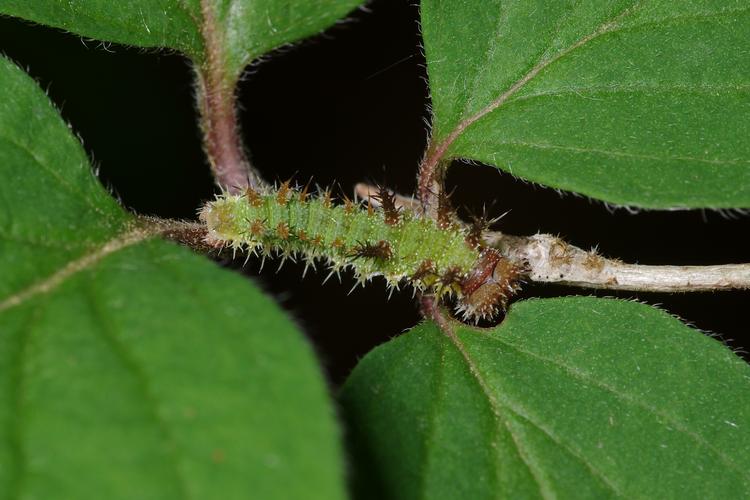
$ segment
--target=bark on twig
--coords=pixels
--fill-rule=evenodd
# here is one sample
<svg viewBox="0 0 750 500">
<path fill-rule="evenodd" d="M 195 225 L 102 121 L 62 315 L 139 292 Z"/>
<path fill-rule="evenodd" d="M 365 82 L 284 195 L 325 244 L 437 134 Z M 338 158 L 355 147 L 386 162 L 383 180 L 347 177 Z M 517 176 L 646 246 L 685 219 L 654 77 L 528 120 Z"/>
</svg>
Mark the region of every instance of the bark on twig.
<svg viewBox="0 0 750 500">
<path fill-rule="evenodd" d="M 207 229 L 204 224 L 197 222 L 184 221 L 146 216 L 141 216 L 138 221 L 140 226 L 151 234 L 162 237 L 189 247 L 194 250 L 202 253 L 206 253 L 215 249 L 206 242 Z"/>
<path fill-rule="evenodd" d="M 527 266 L 529 281 L 560 284 L 589 288 L 654 292 L 683 292 L 714 291 L 750 288 L 750 264 L 736 264 L 701 266 L 638 265 L 605 258 L 592 251 L 587 251 L 569 244 L 552 235 L 542 234 L 526 237 L 520 237 L 495 232 L 486 234 L 485 240 L 488 244 L 499 249 L 503 255 L 516 263 Z"/>
</svg>

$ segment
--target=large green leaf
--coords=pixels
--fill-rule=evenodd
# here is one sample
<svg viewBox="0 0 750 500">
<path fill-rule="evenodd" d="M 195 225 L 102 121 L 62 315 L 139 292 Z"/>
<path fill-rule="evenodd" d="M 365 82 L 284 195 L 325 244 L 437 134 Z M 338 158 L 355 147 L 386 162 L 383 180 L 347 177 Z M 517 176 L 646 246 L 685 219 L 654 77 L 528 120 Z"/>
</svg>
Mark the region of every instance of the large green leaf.
<svg viewBox="0 0 750 500">
<path fill-rule="evenodd" d="M 601 498 L 621 496 L 631 498 L 746 498 L 750 493 L 750 367 L 720 343 L 697 332 L 659 310 L 641 304 L 609 299 L 576 297 L 518 302 L 499 328 L 484 330 L 454 324 L 453 335 L 445 335 L 428 322 L 372 351 L 357 366 L 344 387 L 341 398 L 350 428 L 358 490 L 362 497 L 399 498 Z"/>
<path fill-rule="evenodd" d="M 150 229 L 137 227 L 99 185 L 80 146 L 47 99 L 30 78 L 5 59 L 0 59 L 0 86 L 6 94 L 0 102 L 0 408 L 0 498 L 113 499 L 226 498 L 343 498 L 341 461 L 337 432 L 324 384 L 309 347 L 278 307 L 243 279 L 182 248 L 154 238 Z"/>
<path fill-rule="evenodd" d="M 105 41 L 144 47 L 169 47 L 180 51 L 200 60 L 203 56 L 203 43 L 200 31 L 201 16 L 199 0 L 130 0 L 124 1 L 106 0 L 4 0 L 0 5 L 0 12 L 58 28 L 87 37 Z"/>
<path fill-rule="evenodd" d="M 319 32 L 360 4 L 362 0 L 76 0 L 4 0 L 0 5 L 0 12 L 64 29 L 68 31 L 96 39 L 146 47 L 168 47 L 182 51 L 200 63 L 205 59 L 203 36 L 211 36 L 224 54 L 226 73 L 236 77 L 250 61 L 275 48 Z"/>
<path fill-rule="evenodd" d="M 692 1 L 656 0 L 578 1 L 422 0 L 422 23 L 434 112 L 432 155 L 444 159 L 462 157 L 489 163 L 518 176 L 556 188 L 570 190 L 613 203 L 659 208 L 684 207 L 750 207 L 750 64 L 750 10 L 745 0 Z"/>
</svg>

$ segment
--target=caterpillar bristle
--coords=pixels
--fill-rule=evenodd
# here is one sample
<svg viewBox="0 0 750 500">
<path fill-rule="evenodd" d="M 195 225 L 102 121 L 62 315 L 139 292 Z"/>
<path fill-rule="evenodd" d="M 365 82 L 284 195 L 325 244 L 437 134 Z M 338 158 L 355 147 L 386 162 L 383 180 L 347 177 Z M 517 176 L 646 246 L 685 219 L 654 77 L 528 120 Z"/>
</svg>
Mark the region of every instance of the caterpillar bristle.
<svg viewBox="0 0 750 500">
<path fill-rule="evenodd" d="M 469 321 L 495 316 L 506 307 L 510 297 L 517 292 L 524 270 L 504 259 L 497 250 L 485 248 L 482 234 L 493 221 L 486 217 L 476 218 L 468 228 L 458 223 L 447 193 L 439 194 L 438 220 L 426 219 L 416 212 L 398 205 L 395 193 L 381 186 L 371 198 L 379 202 L 374 205 L 368 197 L 368 205 L 344 195 L 340 204 L 334 204 L 331 188 L 319 189 L 319 196 L 310 196 L 308 182 L 304 187 L 294 186 L 290 178 L 273 189 L 257 190 L 247 186 L 240 194 L 223 193 L 200 209 L 199 217 L 207 226 L 206 242 L 221 252 L 223 248 L 232 248 L 233 259 L 239 251 L 247 253 L 245 264 L 251 254 L 261 255 L 260 271 L 267 256 L 277 255 L 280 270 L 287 260 L 304 260 L 303 279 L 310 268 L 316 269 L 316 259 L 326 263 L 329 271 L 322 283 L 327 282 L 334 273 L 341 282 L 341 271 L 352 268 L 356 282 L 354 287 L 363 286 L 375 276 L 383 275 L 390 295 L 404 284 L 411 286 L 413 293 L 432 294 L 441 299 L 457 298 L 457 313 Z"/>
<path fill-rule="evenodd" d="M 382 186 L 377 186 L 378 192 L 371 197 L 379 202 L 383 211 L 385 223 L 391 225 L 398 225 L 400 218 L 400 209 L 396 204 L 396 197 L 395 193 Z"/>
<path fill-rule="evenodd" d="M 354 260 L 362 258 L 366 258 L 386 260 L 392 257 L 392 251 L 389 241 L 381 240 L 376 243 L 362 242 L 358 241 L 352 251 L 347 255 Z"/>
</svg>

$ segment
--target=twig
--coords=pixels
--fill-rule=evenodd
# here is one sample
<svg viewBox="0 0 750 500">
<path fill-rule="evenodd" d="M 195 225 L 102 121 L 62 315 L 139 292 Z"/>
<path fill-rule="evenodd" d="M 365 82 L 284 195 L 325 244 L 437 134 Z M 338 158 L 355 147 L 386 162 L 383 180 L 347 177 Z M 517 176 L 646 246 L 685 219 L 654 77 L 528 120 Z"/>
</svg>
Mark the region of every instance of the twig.
<svg viewBox="0 0 750 500">
<path fill-rule="evenodd" d="M 378 187 L 364 183 L 359 183 L 354 186 L 355 193 L 358 197 L 369 202 L 374 207 L 378 207 L 382 205 L 377 196 L 378 192 Z M 419 202 L 412 197 L 408 197 L 394 192 L 396 206 L 397 208 L 406 209 L 412 211 L 419 211 L 420 207 Z"/>
<path fill-rule="evenodd" d="M 176 242 L 189 247 L 198 252 L 205 253 L 215 249 L 215 248 L 206 242 L 207 227 L 204 224 L 197 222 L 184 221 L 146 216 L 138 217 L 138 226 L 152 235 L 162 237 Z"/>
<path fill-rule="evenodd" d="M 201 0 L 201 10 L 203 18 L 201 25 L 201 32 L 205 45 L 205 61 L 196 69 L 197 77 L 197 97 L 201 120 L 204 147 L 217 183 L 226 190 L 232 193 L 242 192 L 248 185 L 258 189 L 263 182 L 252 167 L 245 153 L 243 142 L 241 138 L 236 109 L 236 88 L 239 75 L 234 75 L 227 72 L 227 54 L 220 28 L 216 22 L 212 5 L 208 0 Z"/>
<path fill-rule="evenodd" d="M 528 237 L 519 237 L 493 232 L 485 235 L 485 241 L 490 245 L 499 249 L 502 254 L 517 264 L 526 266 L 528 270 L 528 279 L 535 282 L 554 283 L 590 288 L 652 292 L 682 292 L 717 291 L 735 289 L 750 289 L 750 264 L 736 264 L 701 266 L 670 266 L 629 264 L 600 256 L 594 251 L 587 251 L 569 244 L 552 235 L 540 234 Z"/>
</svg>

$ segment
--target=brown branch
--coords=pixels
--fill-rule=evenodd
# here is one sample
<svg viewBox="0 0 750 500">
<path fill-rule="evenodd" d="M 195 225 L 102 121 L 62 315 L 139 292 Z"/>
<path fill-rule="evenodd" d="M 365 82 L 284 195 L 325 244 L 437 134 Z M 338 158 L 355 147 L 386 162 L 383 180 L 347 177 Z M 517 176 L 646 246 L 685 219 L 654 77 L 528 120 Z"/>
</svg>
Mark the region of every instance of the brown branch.
<svg viewBox="0 0 750 500">
<path fill-rule="evenodd" d="M 224 189 L 232 193 L 241 192 L 249 185 L 255 188 L 261 187 L 262 181 L 252 167 L 247 157 L 241 136 L 236 107 L 236 90 L 238 75 L 228 74 L 227 54 L 222 32 L 215 19 L 212 4 L 207 0 L 201 0 L 201 10 L 203 18 L 201 25 L 201 32 L 205 46 L 205 58 L 203 64 L 196 68 L 197 78 L 197 96 L 203 136 L 203 145 L 208 158 L 217 183 Z"/>
<path fill-rule="evenodd" d="M 495 232 L 486 234 L 485 240 L 488 244 L 499 249 L 503 255 L 519 265 L 525 265 L 528 270 L 528 277 L 531 281 L 600 289 L 654 292 L 682 292 L 717 291 L 735 289 L 750 289 L 750 264 L 736 264 L 701 266 L 638 265 L 605 258 L 592 251 L 587 251 L 569 244 L 552 235 L 540 234 L 528 237 L 519 237 Z"/>
<path fill-rule="evenodd" d="M 143 216 L 138 219 L 138 226 L 143 230 L 154 236 L 160 236 L 164 238 L 181 244 L 201 253 L 207 253 L 215 248 L 206 242 L 207 229 L 204 224 L 197 222 L 184 221 Z"/>
</svg>

